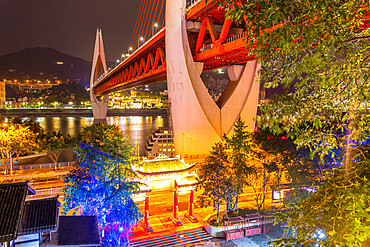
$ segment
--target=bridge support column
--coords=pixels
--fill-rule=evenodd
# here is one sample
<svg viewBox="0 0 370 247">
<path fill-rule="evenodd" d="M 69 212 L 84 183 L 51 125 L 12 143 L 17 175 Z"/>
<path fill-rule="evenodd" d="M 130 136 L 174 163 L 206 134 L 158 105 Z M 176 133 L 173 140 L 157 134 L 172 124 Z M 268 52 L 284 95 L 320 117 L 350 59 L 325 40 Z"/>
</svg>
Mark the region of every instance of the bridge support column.
<svg viewBox="0 0 370 247">
<path fill-rule="evenodd" d="M 107 71 L 107 67 L 101 30 L 97 29 L 95 44 L 93 57 L 91 74 L 90 81 L 90 99 L 94 118 L 94 122 L 105 121 L 107 115 L 109 96 L 109 94 L 103 95 L 103 99 L 100 101 L 96 96 L 93 91 L 93 83 L 98 79 L 100 75 Z"/>
<path fill-rule="evenodd" d="M 255 59 L 241 66 L 230 66 L 229 71 L 231 81 L 218 101 L 216 103 L 209 94 L 200 76 L 202 70 L 203 64 L 194 61 L 188 41 L 188 36 L 186 31 L 185 8 L 185 0 L 172 0 L 166 2 L 166 61 L 168 90 L 174 135 L 174 140 L 177 153 L 194 156 L 208 154 L 212 146 L 222 138 L 223 134 L 229 135 L 232 131 L 233 126 L 239 115 L 245 121 L 250 131 L 254 131 L 259 89 L 259 78 L 258 73 L 260 66 Z"/>
</svg>

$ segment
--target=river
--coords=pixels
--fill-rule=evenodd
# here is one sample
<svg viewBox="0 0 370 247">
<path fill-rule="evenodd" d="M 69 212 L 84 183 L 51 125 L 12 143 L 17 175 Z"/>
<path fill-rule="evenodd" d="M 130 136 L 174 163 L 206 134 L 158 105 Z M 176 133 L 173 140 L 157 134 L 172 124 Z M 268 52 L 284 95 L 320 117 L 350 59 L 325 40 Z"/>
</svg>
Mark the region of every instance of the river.
<svg viewBox="0 0 370 247">
<path fill-rule="evenodd" d="M 129 138 L 133 145 L 139 145 L 139 154 L 144 156 L 145 143 L 152 131 L 157 128 L 165 127 L 169 127 L 169 116 L 161 116 L 154 115 L 150 116 L 122 116 L 108 117 L 107 120 L 108 124 L 117 124 Z M 69 134 L 76 137 L 79 134 L 83 127 L 93 124 L 93 117 L 81 117 L 75 116 L 71 117 L 67 116 L 60 116 L 58 117 L 25 117 L 21 119 L 31 119 L 34 121 L 39 123 L 47 132 L 59 131 L 63 134 Z M 61 157 L 61 161 L 67 161 L 71 160 L 73 154 L 67 152 Z"/>
</svg>

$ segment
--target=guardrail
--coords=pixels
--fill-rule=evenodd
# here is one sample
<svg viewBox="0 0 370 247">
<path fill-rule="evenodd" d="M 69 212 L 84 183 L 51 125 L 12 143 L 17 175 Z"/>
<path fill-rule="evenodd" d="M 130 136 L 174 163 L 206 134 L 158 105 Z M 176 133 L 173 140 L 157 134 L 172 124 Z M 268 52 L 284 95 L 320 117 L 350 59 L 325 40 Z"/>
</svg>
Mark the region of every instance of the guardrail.
<svg viewBox="0 0 370 247">
<path fill-rule="evenodd" d="M 235 35 L 226 39 L 222 44 L 225 44 L 236 40 L 247 36 L 247 32 L 242 32 L 242 33 Z M 200 52 L 203 52 L 209 50 L 213 48 L 213 43 L 211 44 L 209 44 L 203 47 L 201 47 Z"/>
<path fill-rule="evenodd" d="M 36 169 L 45 168 L 53 168 L 55 167 L 55 163 L 45 163 L 43 164 L 39 164 L 21 165 L 13 165 L 13 171 L 16 170 Z M 57 167 L 61 167 L 72 166 L 74 162 L 59 162 L 57 166 Z M 5 166 L 1 166 L 0 169 L 0 171 L 5 171 Z"/>
<path fill-rule="evenodd" d="M 247 36 L 247 32 L 246 31 L 241 33 L 240 33 L 234 36 L 227 38 L 225 42 L 223 43 L 228 43 L 236 40 L 243 37 Z"/>
</svg>

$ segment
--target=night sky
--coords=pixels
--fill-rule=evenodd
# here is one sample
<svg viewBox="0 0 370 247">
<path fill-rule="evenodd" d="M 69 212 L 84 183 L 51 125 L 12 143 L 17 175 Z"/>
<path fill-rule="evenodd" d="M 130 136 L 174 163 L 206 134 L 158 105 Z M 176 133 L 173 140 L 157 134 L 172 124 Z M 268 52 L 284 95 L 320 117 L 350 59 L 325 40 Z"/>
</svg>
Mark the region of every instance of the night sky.
<svg viewBox="0 0 370 247">
<path fill-rule="evenodd" d="M 102 28 L 105 50 L 108 61 L 114 61 L 121 56 L 122 53 L 126 52 L 129 46 L 137 15 L 139 11 L 140 0 L 0 0 L 0 55 L 19 51 L 26 48 L 41 47 L 49 47 L 54 48 L 64 53 L 91 61 L 96 30 L 97 27 Z"/>
</svg>

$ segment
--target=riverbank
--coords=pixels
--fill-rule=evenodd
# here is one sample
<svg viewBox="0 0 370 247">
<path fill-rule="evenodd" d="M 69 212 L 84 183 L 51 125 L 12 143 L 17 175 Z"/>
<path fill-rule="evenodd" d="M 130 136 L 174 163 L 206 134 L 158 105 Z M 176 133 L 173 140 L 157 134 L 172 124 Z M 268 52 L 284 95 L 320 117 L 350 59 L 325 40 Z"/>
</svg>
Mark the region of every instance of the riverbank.
<svg viewBox="0 0 370 247">
<path fill-rule="evenodd" d="M 92 110 L 90 109 L 0 109 L 0 115 L 10 116 L 29 117 L 44 117 L 51 116 L 49 117 L 68 116 L 93 117 Z M 107 116 L 135 116 L 160 115 L 164 116 L 169 114 L 169 111 L 166 109 L 109 109 Z"/>
</svg>

